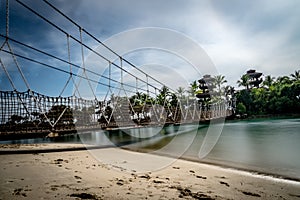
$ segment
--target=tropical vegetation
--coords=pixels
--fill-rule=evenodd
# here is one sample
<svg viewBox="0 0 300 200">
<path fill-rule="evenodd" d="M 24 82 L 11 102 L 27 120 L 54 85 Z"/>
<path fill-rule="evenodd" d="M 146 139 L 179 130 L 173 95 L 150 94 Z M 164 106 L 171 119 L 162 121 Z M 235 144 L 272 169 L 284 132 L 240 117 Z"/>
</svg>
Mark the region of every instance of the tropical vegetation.
<svg viewBox="0 0 300 200">
<path fill-rule="evenodd" d="M 241 90 L 236 93 L 237 108 L 236 110 L 237 114 L 257 115 L 272 114 L 300 114 L 300 76 L 299 74 L 300 70 L 299 70 L 289 76 L 284 76 L 276 78 L 268 74 L 262 84 L 259 88 L 255 88 L 249 89 L 249 85 L 243 74 L 243 77 L 237 82 L 246 88 Z"/>
<path fill-rule="evenodd" d="M 214 76 L 206 75 L 200 80 L 192 81 L 187 89 L 180 87 L 174 92 L 164 85 L 155 97 L 140 92 L 128 97 L 119 97 L 112 95 L 110 99 L 107 103 L 101 102 L 94 106 L 79 108 L 74 108 L 64 105 L 55 105 L 45 113 L 34 112 L 25 117 L 13 114 L 8 121 L 0 126 L 1 129 L 9 129 L 14 130 L 19 127 L 36 128 L 50 128 L 49 121 L 52 125 L 52 128 L 59 129 L 62 127 L 68 127 L 72 128 L 76 125 L 83 126 L 100 123 L 103 124 L 110 122 L 115 123 L 118 116 L 111 113 L 118 112 L 119 108 L 127 111 L 126 117 L 130 120 L 137 124 L 146 124 L 151 121 L 149 114 L 154 105 L 158 106 L 154 109 L 165 109 L 165 116 L 161 116 L 168 123 L 180 121 L 181 111 L 178 107 L 179 105 L 183 109 L 189 108 L 195 106 L 195 100 L 199 109 L 209 109 L 212 104 L 227 102 L 227 106 L 232 110 L 235 116 L 271 115 L 300 114 L 300 70 L 286 76 L 281 76 L 276 78 L 270 75 L 265 76 L 264 81 L 260 77 L 262 73 L 257 73 L 253 76 L 255 70 L 249 70 L 246 74 L 242 75 L 240 79 L 236 82 L 241 89 L 237 90 L 232 86 L 226 85 L 227 81 L 223 75 L 218 75 Z M 203 80 L 210 80 L 209 84 Z M 95 121 L 96 115 L 100 117 Z M 157 114 L 162 113 L 157 110 Z"/>
</svg>

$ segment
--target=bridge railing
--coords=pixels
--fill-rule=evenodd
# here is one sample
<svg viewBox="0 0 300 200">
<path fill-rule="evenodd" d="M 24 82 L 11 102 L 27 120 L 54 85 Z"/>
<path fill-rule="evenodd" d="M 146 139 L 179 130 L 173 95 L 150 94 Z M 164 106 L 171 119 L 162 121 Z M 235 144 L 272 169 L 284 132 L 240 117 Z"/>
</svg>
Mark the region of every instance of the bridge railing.
<svg viewBox="0 0 300 200">
<path fill-rule="evenodd" d="M 110 103 L 84 99 L 76 97 L 51 97 L 30 91 L 23 92 L 13 91 L 0 91 L 0 134 L 21 133 L 43 133 L 52 131 L 61 132 L 73 132 L 77 130 L 100 128 L 102 129 L 128 127 L 145 126 L 153 126 L 169 124 L 174 124 L 195 123 L 228 116 L 232 114 L 226 102 L 207 105 L 203 105 L 196 100 L 192 100 L 187 103 L 188 104 L 178 101 L 176 105 L 161 105 L 153 103 L 136 106 L 132 106 L 128 98 L 121 98 L 121 100 L 114 102 L 110 101 Z"/>
</svg>

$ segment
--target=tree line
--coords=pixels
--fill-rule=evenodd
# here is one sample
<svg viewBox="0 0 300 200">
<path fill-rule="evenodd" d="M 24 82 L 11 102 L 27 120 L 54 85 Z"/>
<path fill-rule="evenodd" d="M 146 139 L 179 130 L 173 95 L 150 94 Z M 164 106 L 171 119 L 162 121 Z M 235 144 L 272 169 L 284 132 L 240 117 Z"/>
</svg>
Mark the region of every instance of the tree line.
<svg viewBox="0 0 300 200">
<path fill-rule="evenodd" d="M 251 87 L 250 80 L 247 75 L 243 75 L 239 81 L 237 81 L 238 85 L 245 88 L 236 92 L 236 100 L 237 104 L 236 109 L 236 113 L 240 115 L 261 115 L 284 114 L 300 114 L 300 70 L 298 70 L 288 76 L 281 76 L 276 78 L 271 76 L 272 75 L 267 75 L 258 87 Z"/>
<path fill-rule="evenodd" d="M 214 85 L 210 92 L 214 94 L 212 98 L 206 103 L 210 104 L 216 102 L 224 100 L 230 101 L 234 101 L 233 107 L 235 116 L 241 117 L 257 115 L 269 115 L 300 114 L 300 69 L 291 74 L 286 76 L 275 77 L 268 75 L 262 78 L 262 73 L 257 72 L 254 70 L 250 70 L 243 74 L 237 82 L 238 87 L 243 89 L 236 90 L 233 86 L 226 85 L 227 81 L 224 76 L 221 75 L 213 76 Z M 182 86 L 177 89 L 178 97 L 193 96 L 203 92 L 200 87 L 198 81 L 193 81 L 186 91 Z"/>
<path fill-rule="evenodd" d="M 223 75 L 219 75 L 213 76 L 205 75 L 202 79 L 191 82 L 188 89 L 181 87 L 177 88 L 175 92 L 169 91 L 171 90 L 164 85 L 157 95 L 153 97 L 147 94 L 139 92 L 123 100 L 131 103 L 129 117 L 136 123 L 146 123 L 150 120 L 149 113 L 152 105 L 160 105 L 167 108 L 167 117 L 169 121 L 180 121 L 180 113 L 177 113 L 177 119 L 172 119 L 174 110 L 176 110 L 179 104 L 183 109 L 194 106 L 196 100 L 199 109 L 208 110 L 210 105 L 217 103 L 227 102 L 228 109 L 232 109 L 234 116 L 241 116 L 261 115 L 280 114 L 300 114 L 300 70 L 296 71 L 288 76 L 281 76 L 276 78 L 269 75 L 262 78 L 262 74 L 253 70 L 248 70 L 237 82 L 238 86 L 244 88 L 237 90 L 232 86 L 226 85 L 227 81 Z M 110 117 L 113 117 L 113 102 L 120 101 L 121 97 L 112 96 L 106 103 L 100 102 L 93 106 L 80 109 L 71 107 L 64 105 L 55 105 L 45 113 L 34 112 L 30 118 L 16 115 L 12 115 L 5 125 L 0 126 L 5 129 L 9 127 L 15 128 L 19 126 L 34 127 L 50 128 L 48 121 L 55 123 L 55 128 L 62 128 L 66 126 L 73 128 L 75 124 L 80 125 L 88 125 L 92 123 L 106 123 Z M 100 116 L 97 121 L 91 119 L 96 115 Z"/>
</svg>

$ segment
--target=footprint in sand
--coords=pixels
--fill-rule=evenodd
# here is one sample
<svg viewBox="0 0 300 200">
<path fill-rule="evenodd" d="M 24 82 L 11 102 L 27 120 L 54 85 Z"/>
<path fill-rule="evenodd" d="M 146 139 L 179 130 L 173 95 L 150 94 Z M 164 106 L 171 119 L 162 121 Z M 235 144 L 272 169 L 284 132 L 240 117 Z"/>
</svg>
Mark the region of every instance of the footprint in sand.
<svg viewBox="0 0 300 200">
<path fill-rule="evenodd" d="M 215 176 L 215 178 L 226 179 L 228 179 L 224 176 Z"/>
<path fill-rule="evenodd" d="M 196 174 L 196 178 L 205 179 L 206 179 L 208 178 L 203 176 L 197 175 Z"/>
<path fill-rule="evenodd" d="M 95 199 L 99 199 L 96 195 L 87 193 L 75 193 L 68 196 L 73 197 L 74 197 L 82 199 L 90 199 L 94 200 Z"/>
<path fill-rule="evenodd" d="M 228 187 L 230 187 L 230 185 L 228 183 L 221 181 L 219 183 Z"/>
<path fill-rule="evenodd" d="M 75 175 L 74 178 L 77 179 L 83 179 L 80 177 Z"/>
<path fill-rule="evenodd" d="M 163 181 L 159 180 L 153 180 L 153 183 L 159 184 L 164 183 Z"/>
<path fill-rule="evenodd" d="M 244 194 L 250 196 L 257 197 L 261 197 L 261 195 L 255 193 L 244 191 L 240 191 Z"/>
<path fill-rule="evenodd" d="M 123 180 L 119 180 L 116 184 L 121 186 L 124 185 L 124 184 Z"/>
<path fill-rule="evenodd" d="M 12 192 L 13 195 L 27 197 L 26 191 L 31 191 L 31 189 L 25 189 L 25 190 L 22 188 L 16 188 L 18 189 L 14 189 L 13 194 Z"/>
<path fill-rule="evenodd" d="M 139 176 L 139 178 L 144 178 L 149 180 L 151 178 L 149 174 L 147 174 Z"/>
</svg>

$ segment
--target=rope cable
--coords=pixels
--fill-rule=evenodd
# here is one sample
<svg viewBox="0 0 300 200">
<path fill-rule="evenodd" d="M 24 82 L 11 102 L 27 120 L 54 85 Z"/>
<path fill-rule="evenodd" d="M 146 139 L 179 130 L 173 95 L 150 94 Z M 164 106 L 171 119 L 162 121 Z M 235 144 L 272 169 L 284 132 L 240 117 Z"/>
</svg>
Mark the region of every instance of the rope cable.
<svg viewBox="0 0 300 200">
<path fill-rule="evenodd" d="M 6 37 L 10 36 L 9 35 L 9 0 L 6 0 Z"/>
<path fill-rule="evenodd" d="M 20 101 L 28 115 L 30 115 L 30 114 L 26 105 L 23 100 L 20 96 L 19 91 L 18 93 L 17 90 L 13 82 L 11 77 L 8 72 L 3 62 L 2 61 L 1 57 L 0 59 L 0 63 L 7 77 L 8 77 L 9 81 L 13 88 L 15 92 L 17 92 L 17 95 Z"/>
<path fill-rule="evenodd" d="M 64 60 L 61 58 L 55 56 L 48 53 L 35 48 L 18 41 L 12 38 L 8 38 L 9 40 L 21 45 L 27 48 L 29 48 L 40 53 L 58 60 L 68 64 L 79 69 L 84 69 L 80 66 L 75 64 L 68 61 Z M 88 69 L 85 71 L 95 75 L 99 76 L 113 82 L 121 84 L 121 82 L 114 79 L 110 77 L 105 76 L 95 72 Z M 136 88 L 134 86 L 124 83 L 123 84 L 125 85 L 132 88 Z M 67 73 L 72 75 L 71 76 L 75 75 L 74 73 L 70 72 Z M 7 53 L 9 53 L 5 50 L 2 51 Z M 2 37 L 6 37 L 1 34 L 0 35 Z M 110 65 L 114 63 L 109 62 L 110 64 Z M 21 55 L 18 55 L 18 57 L 21 57 Z M 38 63 L 40 64 L 39 61 Z M 75 83 L 74 79 L 73 80 Z M 145 89 L 144 91 L 146 91 Z M 78 88 L 77 89 L 78 91 Z"/>
<path fill-rule="evenodd" d="M 95 99 L 97 99 L 96 95 L 95 94 L 94 89 L 93 89 L 91 84 L 86 73 L 85 60 L 84 56 L 84 52 L 82 38 L 82 30 L 80 27 L 79 32 L 80 32 L 80 36 L 81 52 L 81 57 L 82 55 L 81 59 L 82 57 L 83 72 L 84 74 L 87 79 L 86 79 L 88 82 L 88 86 L 89 84 L 90 89 L 92 92 Z"/>
<path fill-rule="evenodd" d="M 70 71 L 70 77 L 74 86 L 75 86 L 75 90 L 72 96 L 74 96 L 76 91 L 78 92 L 76 93 L 80 96 L 78 97 L 81 97 L 79 90 L 72 75 L 73 75 L 72 70 L 72 65 L 74 64 L 71 64 L 71 59 L 70 44 L 70 37 L 68 33 L 67 35 L 67 46 L 68 56 L 68 60 Z"/>
<path fill-rule="evenodd" d="M 60 31 L 65 34 L 69 34 L 60 27 L 49 20 L 45 18 L 45 17 L 38 13 L 34 10 L 19 0 L 16 0 L 17 2 L 27 9 L 32 12 L 39 17 L 54 27 Z M 104 60 L 108 62 L 110 62 L 111 61 L 104 56 L 94 50 L 90 47 L 85 44 L 80 42 L 80 40 L 79 40 L 70 34 L 70 38 L 71 38 L 78 43 L 83 45 L 86 48 L 97 55 L 98 56 Z M 128 74 L 133 77 L 137 77 L 128 71 L 124 69 L 122 70 Z M 117 68 L 121 69 L 121 67 L 116 64 L 112 62 L 112 65 L 116 66 Z M 154 85 L 150 84 L 151 87 L 156 88 Z M 139 80 L 145 83 L 147 83 L 143 80 L 141 79 Z M 126 63 L 128 63 L 133 66 L 135 66 L 129 62 Z M 161 83 L 159 83 L 162 85 L 165 85 Z M 156 89 L 160 90 L 159 88 Z M 154 77 L 153 80 L 155 80 Z M 81 28 L 80 25 L 79 27 Z M 83 28 L 82 30 L 84 30 Z M 144 73 L 143 71 L 142 73 Z"/>
<path fill-rule="evenodd" d="M 119 54 L 106 45 L 93 35 L 89 32 L 84 29 L 81 28 L 81 26 L 69 17 L 48 1 L 47 0 L 43 0 L 43 1 L 57 12 L 68 20 L 73 24 L 79 28 L 85 33 L 97 42 L 107 49 L 111 52 L 118 57 L 122 57 Z M 144 71 L 139 68 L 132 63 L 125 59 L 123 59 L 125 62 L 131 66 L 136 69 L 140 72 L 145 75 L 148 75 Z M 151 76 L 149 77 L 163 86 L 167 86 L 165 84 L 155 78 Z M 174 92 L 175 91 L 170 88 L 169 89 Z"/>
<path fill-rule="evenodd" d="M 41 62 L 25 56 L 18 54 L 14 53 L 15 56 L 19 57 L 32 62 L 38 64 L 39 64 L 48 68 L 50 68 L 64 73 L 69 74 L 70 72 L 59 68 L 45 63 Z M 109 87 L 109 85 L 95 80 L 91 79 L 88 78 L 90 81 L 104 86 Z M 72 75 L 83 79 L 88 79 L 85 77 L 84 76 L 72 73 Z M 116 89 L 120 89 L 120 87 L 112 86 L 111 84 L 110 88 Z M 12 53 L 6 50 L 1 50 L 4 52 L 9 54 L 13 54 Z M 126 86 L 135 88 L 136 87 L 126 84 Z M 139 90 L 146 91 L 144 88 L 139 88 Z M 129 92 L 132 92 L 128 90 L 126 90 Z"/>
<path fill-rule="evenodd" d="M 11 55 L 16 66 L 26 86 L 29 91 L 30 89 L 30 88 L 29 84 L 22 71 L 19 65 L 12 49 L 8 41 L 7 44 L 8 48 L 11 53 Z"/>
</svg>

